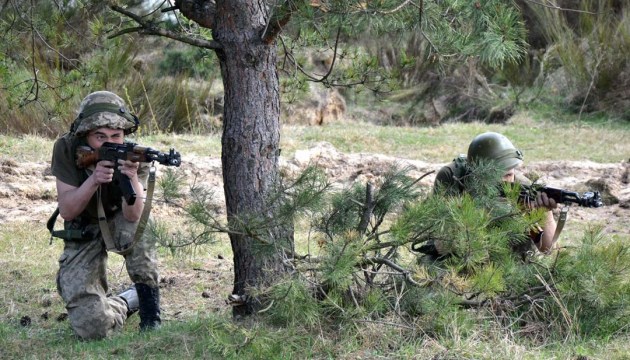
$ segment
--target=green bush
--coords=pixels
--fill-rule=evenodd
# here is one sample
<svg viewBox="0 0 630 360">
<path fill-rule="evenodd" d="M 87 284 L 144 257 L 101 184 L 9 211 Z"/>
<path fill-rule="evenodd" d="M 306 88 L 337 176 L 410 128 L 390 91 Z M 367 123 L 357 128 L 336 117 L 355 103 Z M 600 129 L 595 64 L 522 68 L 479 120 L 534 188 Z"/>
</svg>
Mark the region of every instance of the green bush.
<svg viewBox="0 0 630 360">
<path fill-rule="evenodd" d="M 209 79 L 216 78 L 219 74 L 219 65 L 215 60 L 215 56 L 210 50 L 194 47 L 187 46 L 183 48 L 179 47 L 169 47 L 164 51 L 163 56 L 158 64 L 158 70 L 163 74 L 167 74 L 173 76 L 177 76 L 182 75 L 192 77 L 196 79 Z"/>
</svg>

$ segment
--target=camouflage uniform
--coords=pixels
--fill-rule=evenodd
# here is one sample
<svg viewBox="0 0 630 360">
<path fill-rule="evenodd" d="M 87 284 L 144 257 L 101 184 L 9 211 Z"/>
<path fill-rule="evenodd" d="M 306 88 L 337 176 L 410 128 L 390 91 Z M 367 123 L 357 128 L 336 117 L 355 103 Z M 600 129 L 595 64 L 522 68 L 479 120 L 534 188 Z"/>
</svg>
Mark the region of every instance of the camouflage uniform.
<svg viewBox="0 0 630 360">
<path fill-rule="evenodd" d="M 96 339 L 105 337 L 122 326 L 127 317 L 129 310 L 128 302 L 120 296 L 107 297 L 108 288 L 106 275 L 108 254 L 99 227 L 97 213 L 97 197 L 100 192 L 96 192 L 81 215 L 72 220 L 63 222 L 65 230 L 82 229 L 86 235 L 83 239 L 64 239 L 64 250 L 59 259 L 59 270 L 57 276 L 57 288 L 66 305 L 71 326 L 80 337 L 86 339 Z M 76 146 L 86 144 L 84 135 L 93 129 L 103 127 L 124 128 L 129 125 L 126 118 L 104 111 L 88 116 L 80 122 L 72 134 L 66 134 L 55 142 L 51 166 L 53 175 L 62 182 L 78 188 L 91 174 L 91 169 L 78 169 L 75 163 Z M 124 258 L 128 274 L 135 284 L 143 284 L 151 288 L 158 288 L 158 277 L 155 244 L 145 235 Z M 114 242 L 130 242 L 134 235 L 137 224 L 126 220 L 122 214 L 122 193 L 115 182 L 101 185 L 100 196 Z M 138 179 L 146 187 L 149 164 L 142 164 L 138 170 Z M 98 92 L 90 100 L 99 100 Z M 80 108 L 85 108 L 85 99 Z"/>
<path fill-rule="evenodd" d="M 468 174 L 468 169 L 465 155 L 460 155 L 449 164 L 442 167 L 437 174 L 434 183 L 434 192 L 441 188 L 447 195 L 456 195 L 464 192 L 464 188 L 463 177 Z"/>
</svg>

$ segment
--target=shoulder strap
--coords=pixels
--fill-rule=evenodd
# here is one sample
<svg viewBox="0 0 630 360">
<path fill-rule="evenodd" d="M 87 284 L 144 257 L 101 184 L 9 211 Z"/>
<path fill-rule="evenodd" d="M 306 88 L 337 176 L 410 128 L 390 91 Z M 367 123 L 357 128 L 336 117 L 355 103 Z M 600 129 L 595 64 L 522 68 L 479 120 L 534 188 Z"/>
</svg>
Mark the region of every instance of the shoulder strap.
<svg viewBox="0 0 630 360">
<path fill-rule="evenodd" d="M 133 241 L 124 249 L 118 249 L 115 244 L 108 225 L 101 199 L 99 192 L 98 197 L 98 202 L 97 206 L 99 226 L 101 230 L 101 234 L 105 243 L 107 250 L 122 255 L 126 255 L 130 253 L 137 242 L 141 239 L 149 217 L 152 205 L 152 200 L 155 184 L 155 175 L 156 169 L 152 166 L 149 171 L 146 200 L 145 201 L 144 207 L 135 232 Z"/>
<path fill-rule="evenodd" d="M 48 220 L 46 225 L 51 235 L 49 244 L 52 245 L 53 237 L 57 237 L 55 234 L 54 228 L 57 218 L 59 214 L 59 209 L 58 206 Z"/>
<path fill-rule="evenodd" d="M 152 198 L 154 190 L 156 178 L 156 168 L 153 166 L 150 167 L 148 180 L 146 200 L 144 205 L 143 212 L 139 221 L 137 229 L 134 237 L 133 244 L 137 243 L 143 235 L 150 213 L 152 206 Z"/>
</svg>

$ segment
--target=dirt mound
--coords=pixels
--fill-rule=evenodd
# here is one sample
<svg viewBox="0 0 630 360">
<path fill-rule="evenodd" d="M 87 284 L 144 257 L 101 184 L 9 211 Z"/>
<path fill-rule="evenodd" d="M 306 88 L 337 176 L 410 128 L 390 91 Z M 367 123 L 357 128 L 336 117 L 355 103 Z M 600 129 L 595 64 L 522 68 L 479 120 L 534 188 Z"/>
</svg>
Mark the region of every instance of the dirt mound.
<svg viewBox="0 0 630 360">
<path fill-rule="evenodd" d="M 602 192 L 606 207 L 593 209 L 572 208 L 569 221 L 592 221 L 601 223 L 610 231 L 630 234 L 630 229 L 625 225 L 630 217 L 630 188 L 628 184 L 630 176 L 630 163 L 596 163 L 588 161 L 570 161 L 550 162 L 526 163 L 522 170 L 525 174 L 541 177 L 541 181 L 547 185 L 579 192 L 593 190 Z M 364 182 L 377 179 L 390 169 L 393 164 L 410 168 L 410 176 L 418 178 L 427 173 L 434 171 L 420 181 L 417 185 L 430 190 L 437 170 L 444 164 L 431 163 L 415 160 L 368 153 L 349 154 L 339 153 L 330 143 L 322 142 L 309 149 L 297 151 L 292 158 L 281 158 L 281 166 L 289 173 L 298 172 L 311 164 L 316 164 L 324 168 L 329 178 L 339 188 L 356 181 Z M 5 160 L 0 164 L 0 205 L 4 211 L 0 215 L 0 224 L 13 221 L 33 221 L 44 224 L 56 206 L 55 178 L 50 174 L 50 164 L 45 162 L 40 163 Z M 203 184 L 215 192 L 218 201 L 223 201 L 223 190 L 220 158 L 189 155 L 184 157 L 180 170 L 188 184 Z M 156 214 L 169 214 L 168 209 L 163 209 L 164 205 L 155 203 Z"/>
</svg>

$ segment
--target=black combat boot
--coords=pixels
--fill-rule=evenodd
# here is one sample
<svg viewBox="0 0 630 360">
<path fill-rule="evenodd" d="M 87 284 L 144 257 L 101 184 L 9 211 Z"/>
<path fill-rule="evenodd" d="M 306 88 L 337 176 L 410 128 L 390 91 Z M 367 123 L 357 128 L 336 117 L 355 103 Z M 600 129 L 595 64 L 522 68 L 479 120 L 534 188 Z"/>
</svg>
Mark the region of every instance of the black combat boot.
<svg viewBox="0 0 630 360">
<path fill-rule="evenodd" d="M 127 306 L 127 318 L 133 314 L 138 311 L 139 307 L 139 303 L 138 294 L 136 290 L 135 285 L 133 285 L 118 295 L 120 297 L 126 302 Z"/>
<path fill-rule="evenodd" d="M 135 287 L 137 291 L 139 302 L 140 330 L 149 330 L 157 328 L 161 324 L 160 311 L 160 304 L 159 287 L 154 288 L 142 283 L 136 283 Z"/>
</svg>

